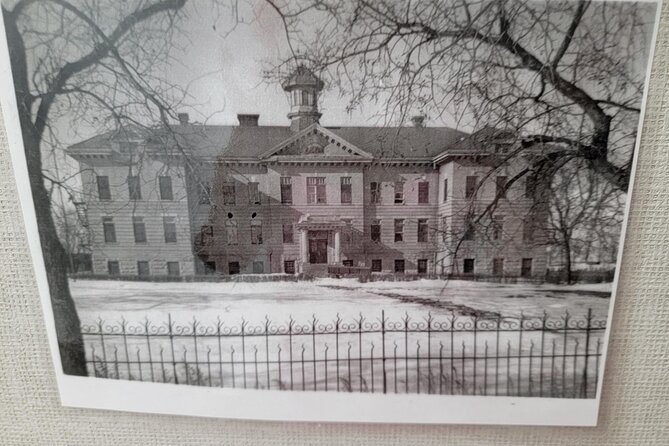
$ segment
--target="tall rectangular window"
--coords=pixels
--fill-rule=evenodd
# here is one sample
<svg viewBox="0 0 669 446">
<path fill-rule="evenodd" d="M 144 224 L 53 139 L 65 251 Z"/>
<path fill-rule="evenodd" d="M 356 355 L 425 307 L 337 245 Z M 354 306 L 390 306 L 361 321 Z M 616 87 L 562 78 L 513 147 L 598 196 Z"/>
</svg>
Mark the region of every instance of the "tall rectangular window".
<svg viewBox="0 0 669 446">
<path fill-rule="evenodd" d="M 168 262 L 167 263 L 167 272 L 168 276 L 173 276 L 173 277 L 181 275 L 180 274 L 180 269 L 179 262 L 174 261 L 170 261 Z"/>
<path fill-rule="evenodd" d="M 144 223 L 143 217 L 132 217 L 133 225 L 133 231 L 134 235 L 135 243 L 146 243 L 147 240 L 146 235 L 145 221 Z"/>
<path fill-rule="evenodd" d="M 116 238 L 115 225 L 112 217 L 102 217 L 103 226 L 103 230 L 104 238 L 105 243 L 116 243 L 117 239 Z"/>
<path fill-rule="evenodd" d="M 446 243 L 448 239 L 447 233 L 448 229 L 448 217 L 445 216 L 441 218 L 441 236 L 442 242 Z"/>
<path fill-rule="evenodd" d="M 418 185 L 418 203 L 421 204 L 428 204 L 429 202 L 429 182 L 419 182 Z"/>
<path fill-rule="evenodd" d="M 397 242 L 402 242 L 403 240 L 404 219 L 395 219 L 394 222 L 394 241 Z"/>
<path fill-rule="evenodd" d="M 292 204 L 292 181 L 291 177 L 281 177 L 280 180 L 281 204 Z"/>
<path fill-rule="evenodd" d="M 504 258 L 493 258 L 493 276 L 498 277 L 500 277 L 504 275 Z"/>
<path fill-rule="evenodd" d="M 326 190 L 325 177 L 307 177 L 307 204 L 326 204 Z"/>
<path fill-rule="evenodd" d="M 294 243 L 294 236 L 293 223 L 291 222 L 284 222 L 282 227 L 283 243 Z"/>
<path fill-rule="evenodd" d="M 284 263 L 284 273 L 289 274 L 295 274 L 295 261 L 293 260 L 285 260 Z"/>
<path fill-rule="evenodd" d="M 397 273 L 403 274 L 405 271 L 405 260 L 403 259 L 396 259 L 394 262 L 394 272 Z"/>
<path fill-rule="evenodd" d="M 424 243 L 428 242 L 428 220 L 426 219 L 418 219 L 417 228 L 417 241 L 420 243 Z"/>
<path fill-rule="evenodd" d="M 417 273 L 420 274 L 427 274 L 428 260 L 426 259 L 418 259 L 417 262 Z"/>
<path fill-rule="evenodd" d="M 137 264 L 137 272 L 138 276 L 148 276 L 150 275 L 150 271 L 149 262 L 147 261 L 138 261 Z"/>
<path fill-rule="evenodd" d="M 492 240 L 498 240 L 502 239 L 503 235 L 503 231 L 504 217 L 503 215 L 494 215 L 492 222 Z"/>
<path fill-rule="evenodd" d="M 341 177 L 340 191 L 341 193 L 341 204 L 352 204 L 352 190 L 351 177 Z"/>
<path fill-rule="evenodd" d="M 496 179 L 496 197 L 499 198 L 505 198 L 506 196 L 506 187 L 508 179 L 508 177 L 506 176 L 497 176 Z"/>
<path fill-rule="evenodd" d="M 447 202 L 448 196 L 448 179 L 444 179 L 443 182 L 443 202 Z"/>
<path fill-rule="evenodd" d="M 380 220 L 376 219 L 374 221 L 373 219 L 370 228 L 370 232 L 371 240 L 374 242 L 380 242 L 381 240 L 381 224 Z"/>
<path fill-rule="evenodd" d="M 251 243 L 256 245 L 263 244 L 262 227 L 262 221 L 258 219 L 252 219 L 250 224 L 251 232 Z"/>
<path fill-rule="evenodd" d="M 238 230 L 236 221 L 233 219 L 228 219 L 225 223 L 226 234 L 227 244 L 230 245 L 234 245 L 238 244 Z"/>
<path fill-rule="evenodd" d="M 260 199 L 259 187 L 259 183 L 255 182 L 249 182 L 248 184 L 249 202 L 251 204 L 260 204 L 261 200 Z"/>
<path fill-rule="evenodd" d="M 223 205 L 236 205 L 236 198 L 235 183 L 227 183 L 222 185 Z"/>
<path fill-rule="evenodd" d="M 533 198 L 534 196 L 537 180 L 536 182 L 536 178 L 533 174 L 529 174 L 526 176 L 525 185 L 525 198 Z"/>
<path fill-rule="evenodd" d="M 99 200 L 111 200 L 111 194 L 109 180 L 109 176 L 97 176 L 97 184 L 98 194 Z"/>
<path fill-rule="evenodd" d="M 473 274 L 475 271 L 475 259 L 471 258 L 465 258 L 463 262 L 463 273 L 466 274 Z"/>
<path fill-rule="evenodd" d="M 159 176 L 159 185 L 160 199 L 169 201 L 173 200 L 172 180 L 170 176 Z"/>
<path fill-rule="evenodd" d="M 404 183 L 400 181 L 394 183 L 394 203 L 397 204 L 403 204 L 404 202 Z"/>
<path fill-rule="evenodd" d="M 474 240 L 475 234 L 475 227 L 474 223 L 471 218 L 472 217 L 467 217 L 464 222 L 464 231 L 463 240 Z"/>
<path fill-rule="evenodd" d="M 164 239 L 166 243 L 177 243 L 176 221 L 175 217 L 163 217 L 164 235 Z"/>
<path fill-rule="evenodd" d="M 468 176 L 466 177 L 465 198 L 476 198 L 477 189 L 478 185 L 478 177 L 476 176 Z"/>
<path fill-rule="evenodd" d="M 533 259 L 531 258 L 524 258 L 522 259 L 521 268 L 521 277 L 526 278 L 528 278 L 532 276 L 532 267 Z"/>
<path fill-rule="evenodd" d="M 120 269 L 119 262 L 117 261 L 108 261 L 108 271 L 109 275 L 119 275 L 120 273 Z"/>
<path fill-rule="evenodd" d="M 199 185 L 199 203 L 202 204 L 210 204 L 211 202 L 211 185 L 208 183 L 203 183 Z"/>
<path fill-rule="evenodd" d="M 370 185 L 370 200 L 371 204 L 380 204 L 381 202 L 381 183 L 377 182 L 371 182 Z"/>
<path fill-rule="evenodd" d="M 381 272 L 382 270 L 382 259 L 372 259 L 371 264 L 371 271 L 374 272 Z"/>
<path fill-rule="evenodd" d="M 140 182 L 139 176 L 128 176 L 127 180 L 128 186 L 129 196 L 130 200 L 141 200 L 142 198 Z"/>
<path fill-rule="evenodd" d="M 523 241 L 527 243 L 530 243 L 534 241 L 534 221 L 529 217 L 527 217 L 523 222 Z"/>
</svg>

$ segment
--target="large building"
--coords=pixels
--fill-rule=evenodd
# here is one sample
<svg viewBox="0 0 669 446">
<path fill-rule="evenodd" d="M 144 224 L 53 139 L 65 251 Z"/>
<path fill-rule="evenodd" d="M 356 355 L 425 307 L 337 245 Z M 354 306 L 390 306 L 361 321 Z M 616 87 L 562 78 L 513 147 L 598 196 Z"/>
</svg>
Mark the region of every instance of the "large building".
<svg viewBox="0 0 669 446">
<path fill-rule="evenodd" d="M 290 126 L 261 126 L 258 115 L 238 115 L 238 126 L 215 126 L 190 123 L 187 114 L 180 115 L 179 123 L 156 131 L 127 128 L 101 135 L 71 146 L 68 153 L 80 163 L 86 219 L 89 232 L 94 274 L 124 275 L 174 275 L 267 273 L 322 274 L 335 264 L 380 273 L 405 273 L 540 278 L 545 274 L 547 257 L 543 233 L 539 228 L 547 213 L 536 197 L 531 174 L 525 174 L 532 154 L 521 151 L 508 132 L 485 129 L 470 135 L 450 128 L 425 126 L 421 117 L 413 117 L 411 125 L 400 127 L 324 127 L 319 124 L 318 96 L 323 83 L 307 69 L 298 68 L 282 85 L 290 100 Z"/>
</svg>

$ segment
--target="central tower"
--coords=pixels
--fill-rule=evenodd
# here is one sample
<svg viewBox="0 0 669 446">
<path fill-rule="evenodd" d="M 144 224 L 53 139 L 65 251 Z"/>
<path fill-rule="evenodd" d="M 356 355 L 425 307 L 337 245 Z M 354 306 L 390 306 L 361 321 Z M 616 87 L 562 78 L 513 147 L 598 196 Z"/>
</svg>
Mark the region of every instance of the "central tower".
<svg viewBox="0 0 669 446">
<path fill-rule="evenodd" d="M 298 132 L 311 125 L 319 122 L 321 114 L 318 110 L 318 96 L 324 84 L 312 71 L 301 65 L 282 83 L 282 87 L 288 96 L 291 108 L 288 117 L 291 121 L 291 128 L 294 132 Z"/>
</svg>

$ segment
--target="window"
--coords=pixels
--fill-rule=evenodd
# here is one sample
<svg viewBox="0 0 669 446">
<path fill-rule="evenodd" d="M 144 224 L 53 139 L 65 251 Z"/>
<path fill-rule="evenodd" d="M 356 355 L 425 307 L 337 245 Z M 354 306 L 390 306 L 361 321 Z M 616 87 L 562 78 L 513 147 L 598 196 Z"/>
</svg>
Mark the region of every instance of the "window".
<svg viewBox="0 0 669 446">
<path fill-rule="evenodd" d="M 428 259 L 418 259 L 417 262 L 417 273 L 420 274 L 427 274 Z"/>
<path fill-rule="evenodd" d="M 351 259 L 346 259 L 348 260 L 343 260 L 342 265 L 343 263 L 343 266 L 353 267 L 354 265 L 354 261 Z"/>
<path fill-rule="evenodd" d="M 441 220 L 441 234 L 442 242 L 446 243 L 448 238 L 447 236 L 448 224 L 448 217 L 442 217 Z"/>
<path fill-rule="evenodd" d="M 284 272 L 287 274 L 295 274 L 296 270 L 295 269 L 295 261 L 293 260 L 285 260 L 284 263 Z"/>
<path fill-rule="evenodd" d="M 111 194 L 109 180 L 108 176 L 97 176 L 97 182 L 98 194 L 99 200 L 111 200 Z"/>
<path fill-rule="evenodd" d="M 210 204 L 211 202 L 211 185 L 207 183 L 205 184 L 200 184 L 199 189 L 199 203 L 202 204 Z"/>
<path fill-rule="evenodd" d="M 255 274 L 263 274 L 264 272 L 264 262 L 262 261 L 254 261 L 252 265 L 254 275 Z"/>
<path fill-rule="evenodd" d="M 377 182 L 371 182 L 370 185 L 371 194 L 370 197 L 370 202 L 373 204 L 380 204 L 381 202 L 381 183 Z"/>
<path fill-rule="evenodd" d="M 234 219 L 229 218 L 225 223 L 226 234 L 227 244 L 230 245 L 234 245 L 238 244 L 238 235 L 237 224 Z"/>
<path fill-rule="evenodd" d="M 372 220 L 371 228 L 370 232 L 371 236 L 371 240 L 374 242 L 380 242 L 381 240 L 381 224 L 380 220 L 374 219 L 376 220 Z"/>
<path fill-rule="evenodd" d="M 478 177 L 476 176 L 467 176 L 466 181 L 465 198 L 476 198 L 476 194 L 478 185 Z"/>
<path fill-rule="evenodd" d="M 447 202 L 448 194 L 448 179 L 444 179 L 443 182 L 443 202 Z"/>
<path fill-rule="evenodd" d="M 418 203 L 421 204 L 428 204 L 429 202 L 429 182 L 419 182 L 418 185 Z"/>
<path fill-rule="evenodd" d="M 263 244 L 262 229 L 262 221 L 258 219 L 251 219 L 251 243 L 256 245 Z"/>
<path fill-rule="evenodd" d="M 202 245 L 207 245 L 211 244 L 213 240 L 214 230 L 212 225 L 202 225 L 200 231 L 200 239 Z"/>
<path fill-rule="evenodd" d="M 164 234 L 164 238 L 166 243 L 176 243 L 177 241 L 176 225 L 175 221 L 175 217 L 163 217 Z"/>
<path fill-rule="evenodd" d="M 464 223 L 465 231 L 464 230 L 463 240 L 474 240 L 475 234 L 475 227 L 470 217 L 466 218 Z"/>
<path fill-rule="evenodd" d="M 325 177 L 307 177 L 307 204 L 326 204 L 326 192 Z"/>
<path fill-rule="evenodd" d="M 504 216 L 500 215 L 495 215 L 497 216 L 493 216 L 492 225 L 492 240 L 498 240 L 502 239 L 503 235 L 503 230 Z"/>
<path fill-rule="evenodd" d="M 529 174 L 526 179 L 525 184 L 525 198 L 533 198 L 536 187 L 536 178 L 533 174 Z"/>
<path fill-rule="evenodd" d="M 223 203 L 225 205 L 236 205 L 235 187 L 234 183 L 227 183 L 222 185 Z"/>
<path fill-rule="evenodd" d="M 149 276 L 150 274 L 150 269 L 149 262 L 147 261 L 138 261 L 137 264 L 137 274 L 140 276 Z"/>
<path fill-rule="evenodd" d="M 129 193 L 129 200 L 142 200 L 140 181 L 139 176 L 128 176 L 127 180 Z"/>
<path fill-rule="evenodd" d="M 345 226 L 342 231 L 342 235 L 343 241 L 347 246 L 350 246 L 352 242 L 352 219 L 348 218 L 342 218 L 341 220 L 345 225 Z"/>
<path fill-rule="evenodd" d="M 133 228 L 135 243 L 147 243 L 145 223 L 144 222 L 143 217 L 132 217 L 133 224 Z"/>
<path fill-rule="evenodd" d="M 403 204 L 404 202 L 404 183 L 400 181 L 394 183 L 394 203 L 397 204 Z"/>
<path fill-rule="evenodd" d="M 120 270 L 119 261 L 108 261 L 108 271 L 109 275 L 118 275 L 120 274 Z"/>
<path fill-rule="evenodd" d="M 374 272 L 381 272 L 382 270 L 382 259 L 372 259 L 371 264 L 371 271 Z"/>
<path fill-rule="evenodd" d="M 228 262 L 228 270 L 230 275 L 233 275 L 240 274 L 240 265 L 238 261 Z"/>
<path fill-rule="evenodd" d="M 527 243 L 529 243 L 533 242 L 534 236 L 534 221 L 529 217 L 528 217 L 524 220 L 523 225 L 523 241 Z"/>
<path fill-rule="evenodd" d="M 112 217 L 102 217 L 103 224 L 103 228 L 104 238 L 105 243 L 116 243 L 116 238 L 115 225 Z"/>
<path fill-rule="evenodd" d="M 475 259 L 469 258 L 465 259 L 464 258 L 463 269 L 463 273 L 466 274 L 473 274 L 474 272 Z"/>
<path fill-rule="evenodd" d="M 206 261 L 204 262 L 203 263 L 204 274 L 206 275 L 212 275 L 216 273 L 216 262 L 214 261 Z"/>
<path fill-rule="evenodd" d="M 508 177 L 506 176 L 497 176 L 496 179 L 496 197 L 499 198 L 505 198 L 506 196 L 506 188 Z"/>
<path fill-rule="evenodd" d="M 533 259 L 531 258 L 524 258 L 522 259 L 521 268 L 521 277 L 526 278 L 528 278 L 532 276 L 532 263 Z"/>
<path fill-rule="evenodd" d="M 426 219 L 418 219 L 417 230 L 417 241 L 420 243 L 424 243 L 428 242 L 428 220 Z"/>
<path fill-rule="evenodd" d="M 341 177 L 341 186 L 340 184 L 341 192 L 341 204 L 352 204 L 352 192 L 351 177 Z"/>
<path fill-rule="evenodd" d="M 173 261 L 169 261 L 171 262 L 167 262 L 167 272 L 168 276 L 178 276 L 180 275 L 180 271 L 179 262 Z"/>
<path fill-rule="evenodd" d="M 405 271 L 405 263 L 404 259 L 396 259 L 394 262 L 394 272 L 397 273 L 402 273 L 402 275 Z"/>
<path fill-rule="evenodd" d="M 503 276 L 504 272 L 504 259 L 502 258 L 494 258 L 493 261 L 493 276 L 498 277 L 499 277 Z"/>
<path fill-rule="evenodd" d="M 294 238 L 293 223 L 291 222 L 284 222 L 283 225 L 282 229 L 283 239 L 283 243 L 294 243 Z"/>
<path fill-rule="evenodd" d="M 394 241 L 397 242 L 401 242 L 403 241 L 403 237 L 404 221 L 403 219 L 395 219 L 394 222 Z"/>
<path fill-rule="evenodd" d="M 292 184 L 291 177 L 280 177 L 281 203 L 283 204 L 292 204 Z"/>
<path fill-rule="evenodd" d="M 173 200 L 172 180 L 170 176 L 159 176 L 159 185 L 160 199 L 169 201 Z"/>
<path fill-rule="evenodd" d="M 255 182 L 249 182 L 248 184 L 249 202 L 251 204 L 259 204 L 261 203 L 260 198 L 259 187 L 259 183 Z"/>
</svg>

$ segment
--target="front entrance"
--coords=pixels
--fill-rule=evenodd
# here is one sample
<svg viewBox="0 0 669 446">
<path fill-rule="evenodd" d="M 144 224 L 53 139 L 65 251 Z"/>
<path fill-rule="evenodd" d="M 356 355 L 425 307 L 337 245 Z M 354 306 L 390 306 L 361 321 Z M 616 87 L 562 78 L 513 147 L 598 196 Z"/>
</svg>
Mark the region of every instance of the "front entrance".
<svg viewBox="0 0 669 446">
<path fill-rule="evenodd" d="M 309 263 L 314 264 L 323 264 L 327 263 L 328 231 L 309 231 Z"/>
</svg>

